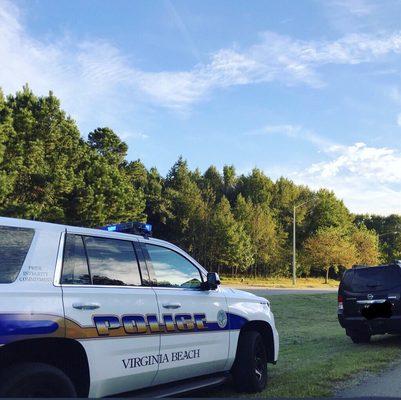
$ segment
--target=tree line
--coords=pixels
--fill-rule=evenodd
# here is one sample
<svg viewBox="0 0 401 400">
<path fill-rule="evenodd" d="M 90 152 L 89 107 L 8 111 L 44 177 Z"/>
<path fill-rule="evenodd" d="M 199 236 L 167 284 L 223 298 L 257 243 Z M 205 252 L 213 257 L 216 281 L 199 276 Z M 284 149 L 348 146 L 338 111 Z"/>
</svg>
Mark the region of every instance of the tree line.
<svg viewBox="0 0 401 400">
<path fill-rule="evenodd" d="M 342 201 L 331 191 L 324 189 L 316 191 L 282 177 L 274 181 L 256 167 L 248 174 L 237 174 L 233 165 L 226 165 L 221 172 L 213 165 L 203 172 L 198 169 L 192 170 L 181 156 L 163 177 L 155 167 L 149 169 L 139 160 L 127 161 L 127 146 L 112 129 L 103 127 L 94 129 L 84 139 L 73 119 L 61 109 L 59 100 L 51 92 L 46 96 L 37 96 L 26 86 L 14 95 L 4 96 L 0 91 L 0 215 L 91 227 L 126 221 L 147 221 L 153 225 L 155 236 L 172 242 L 186 250 L 208 269 L 235 276 L 243 275 L 264 276 L 288 276 L 291 270 L 293 206 L 298 205 L 296 217 L 297 235 L 297 250 L 299 254 L 298 275 L 303 276 L 323 274 L 327 277 L 355 264 L 375 264 L 401 257 L 401 235 L 396 232 L 401 223 L 401 217 L 397 215 L 387 217 L 351 214 Z"/>
</svg>

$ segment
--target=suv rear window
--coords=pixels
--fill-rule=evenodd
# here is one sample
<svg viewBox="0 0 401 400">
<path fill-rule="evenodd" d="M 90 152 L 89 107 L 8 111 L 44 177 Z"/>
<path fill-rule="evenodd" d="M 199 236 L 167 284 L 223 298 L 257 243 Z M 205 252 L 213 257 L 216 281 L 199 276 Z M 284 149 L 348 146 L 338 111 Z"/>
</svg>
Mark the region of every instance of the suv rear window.
<svg viewBox="0 0 401 400">
<path fill-rule="evenodd" d="M 15 281 L 21 269 L 29 249 L 34 235 L 34 229 L 3 226 L 0 226 L 0 283 L 11 283 Z"/>
<path fill-rule="evenodd" d="M 371 292 L 384 290 L 388 290 L 401 285 L 401 269 L 397 266 L 389 265 L 387 266 L 360 268 L 361 269 L 356 268 L 346 273 L 343 280 L 344 288 L 346 290 L 357 292 Z"/>
</svg>

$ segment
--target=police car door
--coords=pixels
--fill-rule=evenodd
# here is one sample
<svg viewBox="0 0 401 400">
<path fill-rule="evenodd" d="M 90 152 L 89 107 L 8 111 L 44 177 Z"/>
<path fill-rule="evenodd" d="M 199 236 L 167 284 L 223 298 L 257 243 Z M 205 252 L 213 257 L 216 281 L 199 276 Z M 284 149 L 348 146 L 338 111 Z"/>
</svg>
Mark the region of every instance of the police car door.
<svg viewBox="0 0 401 400">
<path fill-rule="evenodd" d="M 229 331 L 227 327 L 227 305 L 225 297 L 218 289 L 207 291 L 200 288 L 203 279 L 200 271 L 193 261 L 184 253 L 175 248 L 170 248 L 155 241 L 141 242 L 157 297 L 159 306 L 161 330 L 161 354 L 158 374 L 154 383 L 159 384 L 171 381 L 223 371 L 227 360 L 229 347 Z"/>
<path fill-rule="evenodd" d="M 153 314 L 156 319 L 158 315 L 158 307 L 154 290 L 143 285 L 148 277 L 144 260 L 138 262 L 135 247 L 139 245 L 136 240 L 128 240 L 126 235 L 99 232 L 99 236 L 82 235 L 80 231 L 71 230 L 65 236 L 63 263 L 61 281 L 66 322 L 66 336 L 78 340 L 83 346 L 87 354 L 90 367 L 90 388 L 89 397 L 98 397 L 137 389 L 151 385 L 157 373 L 158 365 L 153 355 L 159 354 L 160 334 L 150 332 L 147 328 L 145 315 Z"/>
</svg>

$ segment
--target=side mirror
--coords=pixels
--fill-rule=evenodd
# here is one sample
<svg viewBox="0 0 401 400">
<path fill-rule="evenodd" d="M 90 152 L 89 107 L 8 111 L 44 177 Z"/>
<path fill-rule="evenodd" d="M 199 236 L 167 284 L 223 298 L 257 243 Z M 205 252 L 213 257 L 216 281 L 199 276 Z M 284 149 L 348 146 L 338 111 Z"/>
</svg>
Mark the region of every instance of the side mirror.
<svg viewBox="0 0 401 400">
<path fill-rule="evenodd" d="M 218 274 L 214 272 L 209 272 L 207 275 L 207 289 L 210 290 L 216 290 L 218 286 L 221 282 Z"/>
</svg>

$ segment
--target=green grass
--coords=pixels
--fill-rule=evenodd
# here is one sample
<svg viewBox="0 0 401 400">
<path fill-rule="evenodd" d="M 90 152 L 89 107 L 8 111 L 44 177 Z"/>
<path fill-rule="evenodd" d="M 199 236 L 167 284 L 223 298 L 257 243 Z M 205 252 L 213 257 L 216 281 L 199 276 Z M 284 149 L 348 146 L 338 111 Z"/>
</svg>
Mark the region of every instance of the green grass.
<svg viewBox="0 0 401 400">
<path fill-rule="evenodd" d="M 401 337 L 388 335 L 380 336 L 374 336 L 370 344 L 353 344 L 338 323 L 336 311 L 336 294 L 320 294 L 316 295 L 275 295 L 270 298 L 273 311 L 275 315 L 277 328 L 280 335 L 280 351 L 277 365 L 268 365 L 269 381 L 267 389 L 256 397 L 299 397 L 330 396 L 342 382 L 363 372 L 375 372 L 387 366 L 398 357 L 401 357 Z M 239 396 L 227 385 L 221 388 L 202 393 L 202 396 L 218 397 Z"/>
<path fill-rule="evenodd" d="M 221 279 L 223 285 L 238 285 L 246 287 L 247 286 L 258 286 L 274 288 L 294 288 L 298 289 L 307 288 L 320 288 L 324 289 L 331 288 L 337 288 L 340 282 L 335 280 L 330 279 L 326 285 L 324 282 L 324 278 L 297 278 L 296 286 L 292 286 L 292 279 L 284 277 L 270 278 L 254 278 L 250 277 L 238 278 L 234 278 L 227 276 L 222 276 Z"/>
</svg>

